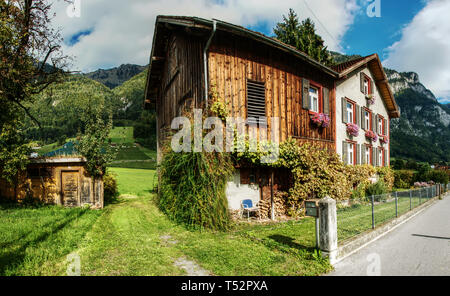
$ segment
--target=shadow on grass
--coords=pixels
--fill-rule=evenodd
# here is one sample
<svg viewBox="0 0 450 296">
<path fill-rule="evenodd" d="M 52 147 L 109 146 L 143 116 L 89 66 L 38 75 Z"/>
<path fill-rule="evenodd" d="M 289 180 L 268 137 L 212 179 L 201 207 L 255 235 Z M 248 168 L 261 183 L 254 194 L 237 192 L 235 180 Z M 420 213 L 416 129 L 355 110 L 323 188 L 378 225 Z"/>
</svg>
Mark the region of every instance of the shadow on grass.
<svg viewBox="0 0 450 296">
<path fill-rule="evenodd" d="M 295 242 L 293 238 L 282 235 L 276 234 L 268 237 L 269 238 L 281 245 L 283 245 L 289 248 L 306 251 L 309 252 L 315 252 L 313 251 L 317 249 L 314 247 L 308 246 L 300 244 Z"/>
<path fill-rule="evenodd" d="M 58 224 L 55 224 L 55 227 L 48 231 L 43 233 L 34 239 L 25 242 L 18 248 L 11 251 L 5 253 L 0 256 L 0 275 L 5 275 L 5 271 L 12 267 L 16 267 L 23 263 L 26 257 L 26 251 L 28 247 L 33 246 L 38 246 L 38 244 L 43 242 L 49 238 L 50 236 L 54 235 L 66 227 L 70 223 L 84 215 L 89 209 L 85 209 L 73 215 L 71 215 Z M 23 236 L 24 237 L 29 236 L 29 233 Z"/>
</svg>

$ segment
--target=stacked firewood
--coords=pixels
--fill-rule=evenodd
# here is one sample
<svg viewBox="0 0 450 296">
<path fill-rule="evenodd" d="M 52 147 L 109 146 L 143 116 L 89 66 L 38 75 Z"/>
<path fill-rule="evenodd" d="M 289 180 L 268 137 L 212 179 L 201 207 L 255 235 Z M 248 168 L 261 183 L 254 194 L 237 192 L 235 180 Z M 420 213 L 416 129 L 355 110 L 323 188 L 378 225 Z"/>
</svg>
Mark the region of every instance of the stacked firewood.
<svg viewBox="0 0 450 296">
<path fill-rule="evenodd" d="M 280 191 L 276 191 L 274 194 L 274 213 L 276 217 L 285 216 L 286 216 L 287 212 L 287 193 L 285 192 Z M 271 214 L 271 202 L 270 198 L 262 200 L 259 203 L 261 218 L 265 219 L 266 218 L 270 218 Z"/>
</svg>

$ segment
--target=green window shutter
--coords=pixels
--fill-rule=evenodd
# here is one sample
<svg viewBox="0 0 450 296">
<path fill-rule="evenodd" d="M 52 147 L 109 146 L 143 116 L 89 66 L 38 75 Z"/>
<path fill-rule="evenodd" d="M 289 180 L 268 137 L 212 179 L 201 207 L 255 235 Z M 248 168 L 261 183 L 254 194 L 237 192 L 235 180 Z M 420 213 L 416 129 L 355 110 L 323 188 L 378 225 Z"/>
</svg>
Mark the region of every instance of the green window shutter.
<svg viewBox="0 0 450 296">
<path fill-rule="evenodd" d="M 372 147 L 372 165 L 375 166 L 376 166 L 376 148 L 374 147 Z"/>
<path fill-rule="evenodd" d="M 365 76 L 363 72 L 361 72 L 360 75 L 360 90 L 364 95 L 364 84 Z"/>
<path fill-rule="evenodd" d="M 361 164 L 361 146 L 360 144 L 356 144 L 356 164 L 359 165 Z"/>
<path fill-rule="evenodd" d="M 309 110 L 310 110 L 311 106 L 310 107 L 309 93 L 310 83 L 308 79 L 303 79 L 302 81 L 303 93 L 302 91 L 303 95 L 302 105 L 304 109 Z"/>
<path fill-rule="evenodd" d="M 366 162 L 366 146 L 362 144 L 361 145 L 361 164 L 366 164 L 367 160 Z"/>
<path fill-rule="evenodd" d="M 342 157 L 344 164 L 348 164 L 347 156 L 348 150 L 347 142 L 345 141 L 341 142 L 343 143 L 342 150 Z"/>
<path fill-rule="evenodd" d="M 387 121 L 388 120 L 384 119 L 383 124 L 383 135 L 387 135 Z"/>
<path fill-rule="evenodd" d="M 387 149 L 384 149 L 384 166 L 387 166 L 385 167 L 389 166 L 388 161 L 388 153 Z"/>
<path fill-rule="evenodd" d="M 347 118 L 347 114 L 346 107 L 347 101 L 343 96 L 342 99 L 342 122 L 344 123 L 348 123 Z"/>
<path fill-rule="evenodd" d="M 328 116 L 330 113 L 330 104 L 329 93 L 329 89 L 327 88 L 323 88 L 323 113 L 327 114 Z"/>
<path fill-rule="evenodd" d="M 374 132 L 378 134 L 379 133 L 378 122 L 379 119 L 378 114 L 375 116 L 375 125 Z"/>
<path fill-rule="evenodd" d="M 361 126 L 361 108 L 360 106 L 356 104 L 355 107 L 355 111 L 356 123 L 360 128 Z"/>
</svg>

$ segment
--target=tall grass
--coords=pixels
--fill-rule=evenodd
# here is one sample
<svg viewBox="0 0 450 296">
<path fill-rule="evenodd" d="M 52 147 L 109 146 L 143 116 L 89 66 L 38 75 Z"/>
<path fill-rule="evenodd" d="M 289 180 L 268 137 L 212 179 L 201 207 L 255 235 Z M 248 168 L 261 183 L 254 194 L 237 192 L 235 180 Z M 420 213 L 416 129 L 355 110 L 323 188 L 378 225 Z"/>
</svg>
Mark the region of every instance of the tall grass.
<svg viewBox="0 0 450 296">
<path fill-rule="evenodd" d="M 197 153 L 194 152 L 176 153 L 171 150 L 166 152 L 161 165 L 161 177 L 160 186 L 159 205 L 162 211 L 166 213 L 168 217 L 179 223 L 182 223 L 196 229 L 200 229 L 207 228 L 215 230 L 224 230 L 228 229 L 230 222 L 227 199 L 225 193 L 227 181 L 231 175 L 233 170 L 233 166 L 230 157 L 225 153 L 209 153 L 205 152 Z"/>
</svg>

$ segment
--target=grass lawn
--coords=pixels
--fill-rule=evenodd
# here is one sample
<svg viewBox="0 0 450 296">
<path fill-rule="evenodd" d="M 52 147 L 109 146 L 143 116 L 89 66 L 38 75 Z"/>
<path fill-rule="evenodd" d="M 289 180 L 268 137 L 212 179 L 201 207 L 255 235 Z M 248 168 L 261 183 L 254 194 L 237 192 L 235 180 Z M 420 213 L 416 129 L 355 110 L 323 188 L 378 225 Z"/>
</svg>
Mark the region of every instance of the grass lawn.
<svg viewBox="0 0 450 296">
<path fill-rule="evenodd" d="M 337 214 L 338 228 L 338 238 L 339 242 L 366 231 L 372 229 L 372 208 L 370 203 L 368 204 L 357 204 L 347 208 L 339 209 Z M 375 226 L 378 226 L 396 217 L 396 211 L 395 200 L 383 203 L 375 204 L 374 209 Z M 427 199 L 414 195 L 411 200 L 411 206 L 410 203 L 410 198 L 408 197 L 399 196 L 398 201 L 398 214 L 399 216 L 409 211 L 410 207 L 414 208 L 427 201 Z"/>
<path fill-rule="evenodd" d="M 112 142 L 112 143 L 125 144 L 130 143 L 134 143 L 133 132 L 133 127 L 114 127 L 111 131 L 109 136 Z"/>
<path fill-rule="evenodd" d="M 123 168 L 109 168 L 117 175 L 121 197 L 117 202 L 107 205 L 102 211 L 97 211 L 51 207 L 35 209 L 4 208 L 0 210 L 1 240 L 0 274 L 23 274 L 64 275 L 67 267 L 66 255 L 75 252 L 81 256 L 81 275 L 183 275 L 187 272 L 173 263 L 182 258 L 192 262 L 214 275 L 319 275 L 331 270 L 331 266 L 315 252 L 314 219 L 304 219 L 299 221 L 265 225 L 253 225 L 243 224 L 237 225 L 230 232 L 190 231 L 180 225 L 176 225 L 160 212 L 154 201 L 155 195 L 151 193 L 155 171 Z"/>
</svg>

